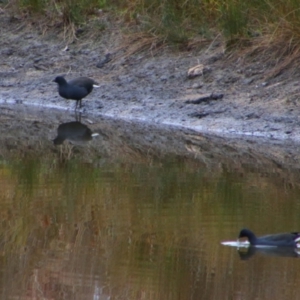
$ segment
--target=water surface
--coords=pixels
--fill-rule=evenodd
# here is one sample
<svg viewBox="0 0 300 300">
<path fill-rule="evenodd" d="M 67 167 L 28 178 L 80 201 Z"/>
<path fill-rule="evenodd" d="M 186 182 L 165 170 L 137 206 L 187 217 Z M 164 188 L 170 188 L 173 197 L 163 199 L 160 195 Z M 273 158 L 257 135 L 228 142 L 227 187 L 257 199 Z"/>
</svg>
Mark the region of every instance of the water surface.
<svg viewBox="0 0 300 300">
<path fill-rule="evenodd" d="M 97 156 L 89 146 L 66 146 L 62 148 L 51 148 L 52 155 L 37 151 L 35 156 L 24 154 L 17 159 L 2 154 L 0 162 L 0 211 L 1 215 L 0 230 L 1 241 L 0 246 L 0 293 L 2 299 L 195 299 L 297 299 L 299 294 L 300 264 L 295 251 L 268 251 L 222 246 L 221 241 L 235 240 L 241 228 L 248 227 L 259 235 L 288 231 L 300 230 L 299 180 L 300 176 L 297 166 L 292 168 L 254 152 L 232 146 L 225 152 L 216 155 L 222 146 L 214 147 L 205 140 L 196 150 L 190 134 L 186 151 L 195 155 L 185 155 L 183 150 L 171 154 L 161 155 L 152 150 L 147 152 L 144 147 L 126 137 L 120 143 L 110 136 L 106 141 L 106 156 L 101 153 Z M 170 136 L 161 134 L 160 139 L 172 144 Z M 90 140 L 89 145 L 95 146 L 99 141 Z M 42 145 L 36 143 L 28 150 Z M 204 137 L 195 135 L 198 142 Z"/>
</svg>

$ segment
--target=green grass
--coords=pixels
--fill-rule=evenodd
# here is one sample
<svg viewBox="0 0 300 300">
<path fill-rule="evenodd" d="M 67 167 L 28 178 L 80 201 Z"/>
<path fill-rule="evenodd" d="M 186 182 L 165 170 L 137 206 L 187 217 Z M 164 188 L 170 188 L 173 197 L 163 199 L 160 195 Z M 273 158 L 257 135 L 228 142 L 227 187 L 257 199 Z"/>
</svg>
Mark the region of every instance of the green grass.
<svg viewBox="0 0 300 300">
<path fill-rule="evenodd" d="M 185 43 L 194 38 L 201 36 L 207 38 L 212 38 L 220 33 L 228 40 L 235 40 L 256 37 L 263 34 L 272 35 L 275 40 L 284 36 L 287 40 L 300 41 L 300 9 L 299 0 L 253 0 L 249 1 L 241 0 L 125 0 L 114 0 L 110 1 L 104 0 L 15 0 L 9 4 L 12 9 L 23 10 L 32 15 L 37 15 L 62 21 L 66 25 L 71 24 L 76 26 L 84 24 L 91 18 L 96 18 L 100 8 L 106 12 L 110 12 L 124 19 L 129 24 L 135 24 L 136 29 L 150 33 L 172 43 Z"/>
</svg>

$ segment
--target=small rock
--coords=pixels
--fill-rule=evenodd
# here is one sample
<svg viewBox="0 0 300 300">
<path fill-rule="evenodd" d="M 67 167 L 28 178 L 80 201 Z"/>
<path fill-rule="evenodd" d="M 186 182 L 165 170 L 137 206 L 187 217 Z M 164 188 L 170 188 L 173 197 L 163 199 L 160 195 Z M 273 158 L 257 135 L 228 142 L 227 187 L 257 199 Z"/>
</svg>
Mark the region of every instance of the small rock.
<svg viewBox="0 0 300 300">
<path fill-rule="evenodd" d="M 199 89 L 203 87 L 204 86 L 200 83 L 195 83 L 190 87 L 193 89 Z"/>
<path fill-rule="evenodd" d="M 255 78 L 247 78 L 243 80 L 243 84 L 248 85 L 252 83 L 254 79 Z"/>
<path fill-rule="evenodd" d="M 209 113 L 205 112 L 195 112 L 188 115 L 191 117 L 200 118 L 198 119 L 203 118 L 209 115 Z"/>
<path fill-rule="evenodd" d="M 218 100 L 222 99 L 224 95 L 222 94 L 216 94 L 213 93 L 209 94 L 205 94 L 197 96 L 195 99 L 185 101 L 185 103 L 190 104 L 199 104 L 204 102 L 208 102 L 212 100 Z"/>
<path fill-rule="evenodd" d="M 34 58 L 33 62 L 34 60 L 34 63 L 37 63 L 41 61 L 42 59 L 42 57 L 38 57 Z"/>
<path fill-rule="evenodd" d="M 69 48 L 67 44 L 65 47 L 65 48 L 62 49 L 62 51 L 69 51 Z"/>
<path fill-rule="evenodd" d="M 166 75 L 162 75 L 160 78 L 161 81 L 166 82 L 168 78 Z"/>
<path fill-rule="evenodd" d="M 193 67 L 189 69 L 187 75 L 188 73 L 188 78 L 190 78 L 190 79 L 204 74 L 204 66 L 203 64 L 199 64 L 199 65 Z"/>
<path fill-rule="evenodd" d="M 34 68 L 37 70 L 47 71 L 48 69 L 48 67 L 42 64 L 34 64 Z"/>
<path fill-rule="evenodd" d="M 245 115 L 246 120 L 247 119 L 258 119 L 261 117 L 256 113 L 252 112 Z"/>
<path fill-rule="evenodd" d="M 205 75 L 203 74 L 207 72 L 211 69 L 208 67 L 206 67 L 202 64 L 200 64 L 196 66 L 189 69 L 187 74 L 189 79 L 196 78 L 194 77 Z"/>
<path fill-rule="evenodd" d="M 104 65 L 111 61 L 111 54 L 109 53 L 107 53 L 104 59 L 97 64 L 96 67 L 99 68 L 103 68 Z"/>
</svg>

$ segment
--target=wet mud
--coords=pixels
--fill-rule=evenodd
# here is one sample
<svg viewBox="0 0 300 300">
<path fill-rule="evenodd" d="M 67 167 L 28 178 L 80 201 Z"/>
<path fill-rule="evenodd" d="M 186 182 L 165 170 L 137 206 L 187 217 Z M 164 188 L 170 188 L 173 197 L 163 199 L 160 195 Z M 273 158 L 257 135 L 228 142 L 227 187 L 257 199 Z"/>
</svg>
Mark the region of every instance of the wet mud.
<svg viewBox="0 0 300 300">
<path fill-rule="evenodd" d="M 170 153 L 196 158 L 206 164 L 228 161 L 250 164 L 253 160 L 278 166 L 283 164 L 295 167 L 299 165 L 298 144 L 300 138 L 298 97 L 300 90 L 298 82 L 299 72 L 295 69 L 287 69 L 276 76 L 270 76 L 277 62 L 268 60 L 264 55 L 231 57 L 225 52 L 222 42 L 216 41 L 203 45 L 201 49 L 182 52 L 171 50 L 165 47 L 156 52 L 149 49 L 143 51 L 131 52 L 130 44 L 126 44 L 119 30 L 107 30 L 91 39 L 91 35 L 83 33 L 78 39 L 69 44 L 59 35 L 49 32 L 44 34 L 41 29 L 24 25 L 3 11 L 0 15 L 1 32 L 0 49 L 0 86 L 2 155 L 23 149 L 36 148 L 38 144 L 42 152 L 45 148 L 57 151 L 53 143 L 57 128 L 62 123 L 78 120 L 78 115 L 74 114 L 75 101 L 67 101 L 58 95 L 56 84 L 51 81 L 58 75 L 64 75 L 68 80 L 80 76 L 89 76 L 101 85 L 84 99 L 80 121 L 99 134 L 99 138 L 93 139 L 91 150 L 96 155 L 103 155 L 112 152 L 135 157 L 139 151 L 165 154 Z M 191 75 L 191 69 L 197 73 Z"/>
</svg>

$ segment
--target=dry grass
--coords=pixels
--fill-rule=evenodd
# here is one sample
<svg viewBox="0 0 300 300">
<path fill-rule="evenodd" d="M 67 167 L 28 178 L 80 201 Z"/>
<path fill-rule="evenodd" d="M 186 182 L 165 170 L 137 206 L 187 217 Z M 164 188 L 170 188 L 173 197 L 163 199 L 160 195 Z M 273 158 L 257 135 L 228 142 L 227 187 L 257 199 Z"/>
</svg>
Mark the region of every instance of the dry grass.
<svg viewBox="0 0 300 300">
<path fill-rule="evenodd" d="M 131 57 L 130 56 L 135 53 L 138 53 L 146 49 L 151 51 L 153 55 L 157 54 L 157 53 L 161 48 L 164 45 L 163 40 L 156 36 L 152 36 L 146 33 L 140 32 L 139 33 L 127 34 L 123 35 L 123 40 L 122 45 L 115 49 L 114 48 L 114 52 L 118 53 L 122 53 L 120 55 L 115 57 L 114 60 L 116 60 L 120 58 L 120 57 L 125 58 Z"/>
<path fill-rule="evenodd" d="M 274 70 L 274 75 L 284 68 L 290 65 L 299 56 L 300 34 L 300 10 L 298 0 L 267 0 L 257 1 L 231 0 L 227 1 L 215 0 L 206 0 L 202 1 L 194 0 L 166 0 L 162 1 L 154 0 L 150 1 L 144 0 L 107 1 L 85 0 L 53 0 L 49 1 L 37 0 L 12 0 L 8 5 L 11 10 L 19 13 L 24 17 L 35 17 L 44 27 L 51 26 L 59 26 L 64 28 L 64 39 L 70 42 L 77 38 L 77 29 L 86 26 L 94 26 L 92 31 L 94 35 L 106 29 L 106 23 L 117 21 L 117 25 L 122 29 L 124 36 L 124 43 L 118 50 L 124 50 L 124 55 L 127 56 L 145 49 L 150 49 L 155 54 L 163 44 L 173 45 L 189 50 L 220 37 L 225 42 L 226 50 L 242 49 L 251 55 L 258 51 L 266 51 L 271 47 L 274 53 L 269 53 L 278 63 L 278 70 Z M 108 21 L 98 22 L 104 15 L 114 16 Z M 282 64 L 281 57 L 290 57 Z"/>
</svg>

